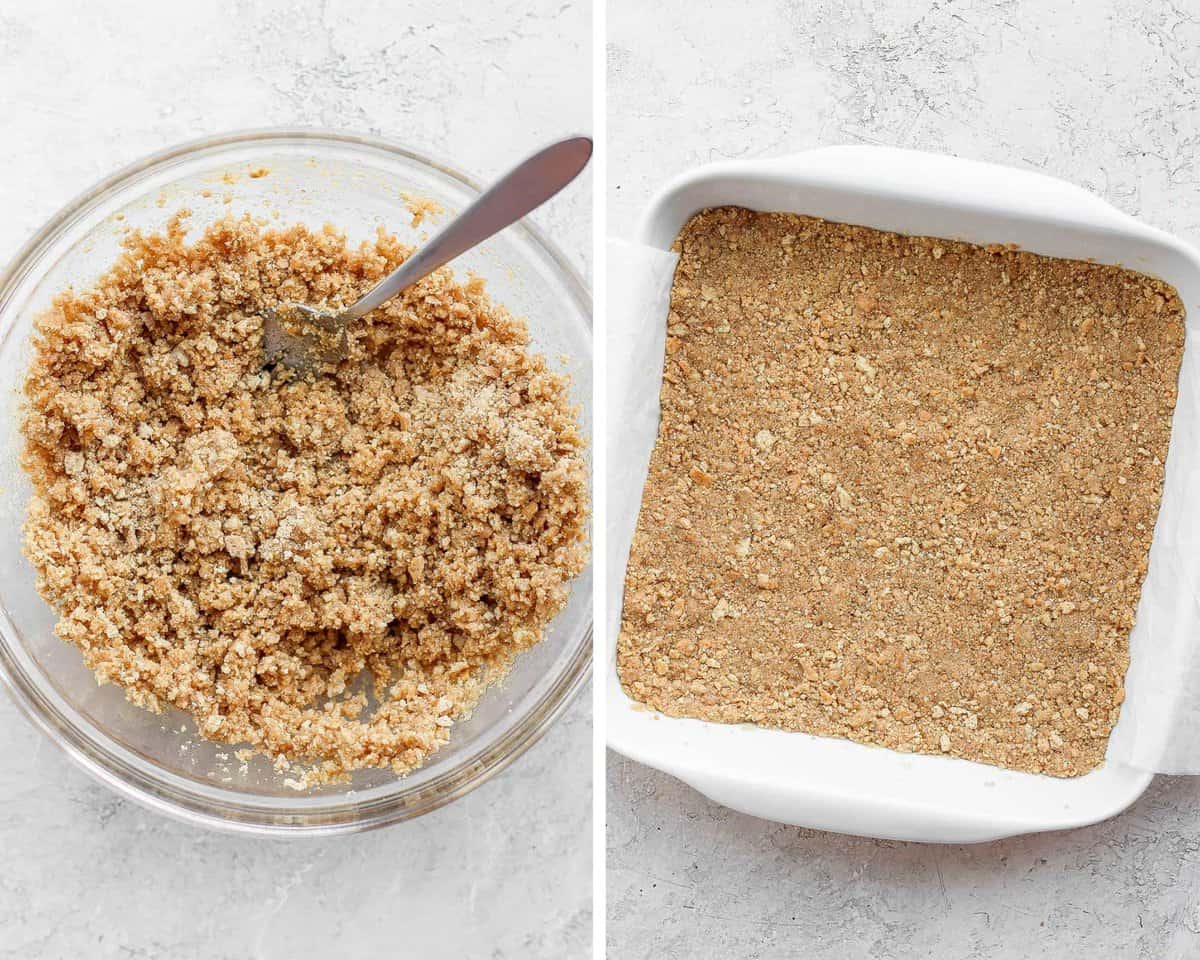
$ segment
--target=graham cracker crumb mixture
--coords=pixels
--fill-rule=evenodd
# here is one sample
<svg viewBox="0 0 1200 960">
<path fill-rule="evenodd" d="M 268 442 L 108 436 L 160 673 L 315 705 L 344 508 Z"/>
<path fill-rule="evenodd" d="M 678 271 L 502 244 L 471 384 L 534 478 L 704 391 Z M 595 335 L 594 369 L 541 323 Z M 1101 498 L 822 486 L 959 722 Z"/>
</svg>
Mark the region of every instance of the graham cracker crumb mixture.
<svg viewBox="0 0 1200 960">
<path fill-rule="evenodd" d="M 1184 338 L 1183 307 L 1173 288 L 1129 270 L 931 238 L 909 237 L 804 217 L 725 208 L 703 211 L 686 224 L 675 247 L 681 255 L 671 297 L 660 428 L 630 561 L 617 668 L 630 696 L 666 714 L 789 729 L 1061 776 L 1081 775 L 1101 763 L 1122 700 L 1128 641 L 1155 523 Z"/>
<path fill-rule="evenodd" d="M 301 762 L 300 784 L 316 783 L 365 767 L 414 768 L 449 738 L 452 725 L 471 711 L 487 684 L 501 678 L 514 655 L 538 642 L 585 563 L 586 479 L 581 437 L 564 378 L 529 351 L 525 324 L 488 299 L 479 278 L 460 284 L 443 268 L 349 328 L 348 357 L 313 379 L 261 366 L 262 313 L 290 301 L 332 306 L 351 302 L 412 253 L 386 233 L 354 250 L 334 228 L 269 230 L 251 219 L 224 219 L 185 245 L 184 211 L 160 235 L 131 234 L 116 265 L 87 292 L 64 292 L 37 324 L 36 351 L 28 376 L 24 464 L 35 486 L 26 526 L 27 552 L 38 573 L 40 591 L 58 612 L 57 634 L 78 647 L 99 681 L 119 683 L 133 702 L 157 711 L 166 703 L 193 714 L 205 737 L 255 747 L 284 767 Z"/>
<path fill-rule="evenodd" d="M 436 217 L 444 213 L 444 209 L 440 203 L 433 199 L 420 196 L 405 192 L 401 194 L 401 198 L 412 217 L 410 223 L 411 228 L 415 228 L 421 225 L 427 217 Z"/>
</svg>

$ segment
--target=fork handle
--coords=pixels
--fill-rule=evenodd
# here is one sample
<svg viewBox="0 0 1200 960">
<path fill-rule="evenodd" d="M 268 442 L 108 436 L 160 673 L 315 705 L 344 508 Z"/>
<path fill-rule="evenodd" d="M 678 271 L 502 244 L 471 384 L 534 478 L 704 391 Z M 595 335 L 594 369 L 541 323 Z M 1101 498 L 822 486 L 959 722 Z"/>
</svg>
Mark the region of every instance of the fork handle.
<svg viewBox="0 0 1200 960">
<path fill-rule="evenodd" d="M 573 137 L 550 145 L 522 162 L 480 196 L 457 217 L 376 286 L 343 312 L 342 317 L 347 320 L 356 320 L 391 299 L 436 269 L 520 219 L 555 195 L 584 169 L 592 153 L 592 140 L 587 137 Z"/>
</svg>

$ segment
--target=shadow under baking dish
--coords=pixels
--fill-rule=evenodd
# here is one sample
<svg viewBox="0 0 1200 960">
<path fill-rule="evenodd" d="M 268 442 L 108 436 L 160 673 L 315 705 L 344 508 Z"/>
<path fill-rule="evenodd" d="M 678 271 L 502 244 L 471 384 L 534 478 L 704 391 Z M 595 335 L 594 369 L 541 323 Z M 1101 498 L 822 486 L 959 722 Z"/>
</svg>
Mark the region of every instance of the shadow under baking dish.
<svg viewBox="0 0 1200 960">
<path fill-rule="evenodd" d="M 1133 803 L 1148 786 L 1153 774 L 1111 758 L 1084 777 L 1065 779 L 1014 771 L 955 758 L 913 754 L 802 733 L 667 717 L 630 700 L 620 685 L 615 666 L 616 636 L 609 636 L 606 648 L 607 743 L 618 752 L 678 777 L 721 804 L 751 815 L 803 826 L 865 836 L 929 842 L 971 842 L 1088 824 L 1113 816 Z M 1200 316 L 1200 257 L 1188 246 L 1125 215 L 1078 187 L 1030 172 L 911 151 L 869 147 L 837 147 L 766 161 L 736 162 L 705 167 L 678 178 L 657 194 L 640 223 L 639 242 L 667 251 L 687 220 L 702 208 L 725 205 L 803 214 L 905 234 L 937 236 L 977 243 L 1013 243 L 1034 253 L 1122 265 L 1163 279 L 1178 289 L 1188 314 L 1182 377 L 1194 382 L 1200 374 L 1194 355 L 1196 318 Z M 1169 550 L 1175 534 L 1158 524 L 1133 639 L 1148 628 L 1147 595 L 1163 600 L 1172 588 Z M 1135 745 L 1137 755 L 1155 756 L 1169 735 L 1157 720 L 1126 702 L 1111 741 Z M 1173 432 L 1164 485 L 1163 506 L 1182 502 L 1193 456 Z M 648 464 L 654 437 L 627 438 L 623 455 Z M 1133 641 L 1127 688 L 1147 666 Z M 629 542 L 608 545 L 628 556 Z M 1181 387 L 1179 403 L 1191 402 Z"/>
<path fill-rule="evenodd" d="M 267 130 L 218 136 L 166 150 L 122 170 L 70 203 L 33 237 L 0 278 L 0 675 L 33 723 L 93 775 L 131 799 L 192 822 L 255 833 L 334 833 L 367 829 L 419 815 L 462 795 L 499 771 L 531 745 L 561 713 L 586 680 L 591 658 L 591 569 L 574 581 L 567 606 L 549 627 L 544 641 L 518 658 L 510 674 L 487 692 L 470 718 L 455 725 L 450 742 L 416 771 L 400 779 L 390 769 L 358 771 L 349 784 L 332 784 L 297 793 L 262 756 L 243 764 L 234 757 L 235 747 L 200 739 L 190 717 L 174 710 L 158 716 L 132 706 L 115 685 L 98 686 L 76 649 L 53 636 L 54 614 L 34 591 L 34 572 L 21 554 L 21 525 L 31 488 L 19 467 L 19 395 L 31 349 L 32 321 L 64 287 L 84 287 L 114 262 L 125 227 L 161 230 L 169 216 L 182 206 L 190 208 L 193 235 L 223 215 L 249 213 L 283 225 L 301 222 L 317 230 L 328 221 L 347 233 L 351 243 L 371 238 L 381 223 L 406 242 L 418 243 L 431 225 L 413 227 L 402 193 L 437 201 L 450 217 L 479 195 L 476 185 L 444 164 L 377 139 L 308 130 Z M 471 270 L 486 279 L 490 296 L 527 320 L 534 348 L 572 377 L 571 393 L 585 437 L 591 434 L 591 296 L 561 253 L 527 222 L 521 222 L 466 254 L 451 265 L 460 278 Z M 267 175 L 247 176 L 263 167 Z"/>
</svg>

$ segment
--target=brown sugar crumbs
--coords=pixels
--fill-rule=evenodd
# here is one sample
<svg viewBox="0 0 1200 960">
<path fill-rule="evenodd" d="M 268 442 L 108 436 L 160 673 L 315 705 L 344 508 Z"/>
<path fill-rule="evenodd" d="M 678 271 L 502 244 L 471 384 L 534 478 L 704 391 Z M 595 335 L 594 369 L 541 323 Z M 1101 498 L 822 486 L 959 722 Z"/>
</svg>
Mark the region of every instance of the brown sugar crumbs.
<svg viewBox="0 0 1200 960">
<path fill-rule="evenodd" d="M 1129 270 L 931 238 L 911 237 L 797 216 L 721 208 L 695 215 L 677 239 L 678 263 L 671 298 L 660 426 L 630 561 L 617 669 L 630 696 L 669 715 L 765 725 L 1060 776 L 1081 775 L 1101 762 L 1122 701 L 1129 638 L 1157 513 L 1184 336 L 1182 304 L 1172 287 Z"/>
<path fill-rule="evenodd" d="M 57 634 L 78 647 L 100 681 L 120 684 L 133 702 L 157 710 L 167 703 L 193 714 L 205 737 L 252 745 L 311 784 L 366 767 L 414 768 L 438 747 L 519 652 L 538 642 L 584 564 L 587 497 L 583 443 L 564 378 L 531 351 L 525 325 L 487 297 L 480 279 L 460 284 L 443 268 L 350 327 L 346 359 L 308 379 L 262 365 L 262 313 L 291 301 L 331 306 L 352 302 L 412 252 L 386 233 L 355 249 L 334 228 L 269 230 L 249 218 L 221 220 L 188 245 L 181 213 L 162 235 L 131 234 L 116 265 L 87 292 L 65 292 L 37 323 L 34 358 L 27 378 L 24 464 L 35 486 L 26 525 L 26 545 L 42 594 L 58 612 Z"/>
<path fill-rule="evenodd" d="M 436 217 L 444 213 L 444 209 L 438 201 L 406 192 L 401 194 L 401 198 L 411 215 L 410 227 L 415 228 L 421 225 L 427 217 Z"/>
</svg>

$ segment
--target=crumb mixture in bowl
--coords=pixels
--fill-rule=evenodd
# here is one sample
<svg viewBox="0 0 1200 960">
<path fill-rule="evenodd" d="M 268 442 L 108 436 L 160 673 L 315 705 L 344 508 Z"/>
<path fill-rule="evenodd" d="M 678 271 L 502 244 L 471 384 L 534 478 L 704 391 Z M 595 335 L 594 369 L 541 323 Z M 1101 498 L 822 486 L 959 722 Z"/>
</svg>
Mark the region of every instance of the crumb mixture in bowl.
<svg viewBox="0 0 1200 960">
<path fill-rule="evenodd" d="M 670 304 L 660 426 L 630 559 L 616 665 L 629 696 L 670 715 L 798 730 L 910 751 L 941 753 L 1026 771 L 1074 777 L 1100 764 L 1122 700 L 1129 637 L 1156 519 L 1184 340 L 1183 305 L 1171 286 L 1125 269 L 778 214 L 723 207 L 698 214 L 683 228 Z"/>
<path fill-rule="evenodd" d="M 269 230 L 250 218 L 222 220 L 187 244 L 184 213 L 162 235 L 132 234 L 118 263 L 89 290 L 65 292 L 39 321 L 26 392 L 24 465 L 35 487 L 24 531 L 41 592 L 58 614 L 57 634 L 77 646 L 100 681 L 119 683 L 132 701 L 154 710 L 169 704 L 193 714 L 204 736 L 261 750 L 307 785 L 369 767 L 414 768 L 439 747 L 518 653 L 539 641 L 585 563 L 587 496 L 582 440 L 565 379 L 529 350 L 525 325 L 487 297 L 480 279 L 460 284 L 443 268 L 350 327 L 347 358 L 307 380 L 280 367 L 263 370 L 262 313 L 290 302 L 334 306 L 349 303 L 401 263 L 411 250 L 381 231 L 376 242 L 352 249 L 334 228 Z"/>
</svg>

